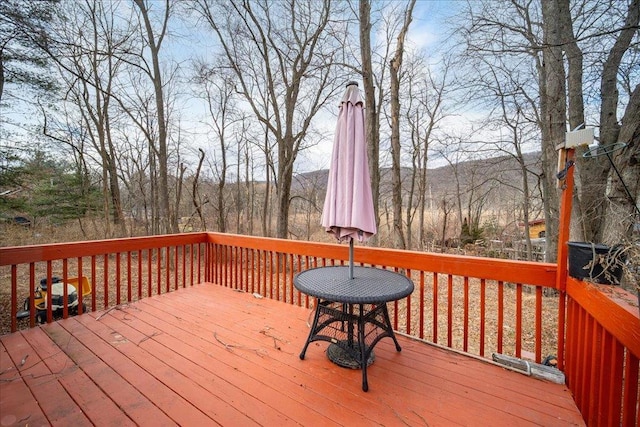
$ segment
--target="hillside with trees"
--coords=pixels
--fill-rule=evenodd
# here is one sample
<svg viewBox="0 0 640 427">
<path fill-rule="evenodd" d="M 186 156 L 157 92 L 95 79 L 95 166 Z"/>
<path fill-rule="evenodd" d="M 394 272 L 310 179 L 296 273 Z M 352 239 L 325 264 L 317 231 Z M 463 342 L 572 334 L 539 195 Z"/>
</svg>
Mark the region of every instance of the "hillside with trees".
<svg viewBox="0 0 640 427">
<path fill-rule="evenodd" d="M 411 189 L 415 184 L 415 170 L 408 168 L 401 169 L 403 202 L 403 211 L 411 214 L 404 218 L 411 226 L 406 238 L 410 248 L 422 250 L 462 247 L 466 244 L 498 240 L 511 246 L 514 241 L 522 240 L 527 233 L 523 219 L 522 199 L 517 162 L 508 156 L 464 162 L 428 169 L 429 185 L 426 198 L 426 209 L 421 220 L 411 196 Z M 25 224 L 15 221 L 15 217 L 28 219 L 32 231 L 39 234 L 62 225 L 77 225 L 83 239 L 100 238 L 103 232 L 100 192 L 98 186 L 83 186 L 90 178 L 83 180 L 68 165 L 48 159 L 38 158 L 25 164 L 24 169 L 17 171 L 14 190 L 3 195 L 1 207 L 5 228 L 23 228 Z M 199 183 L 202 192 L 207 195 L 200 209 L 195 208 L 191 194 L 185 192 L 180 203 L 179 231 L 220 231 L 222 223 L 226 232 L 252 234 L 259 229 L 262 222 L 260 206 L 254 204 L 252 210 L 248 200 L 260 200 L 265 197 L 266 181 L 261 181 L 225 186 L 224 193 L 219 197 L 220 185 L 214 180 L 202 179 Z M 293 175 L 290 232 L 292 238 L 307 240 L 311 239 L 331 241 L 320 226 L 320 218 L 326 190 L 328 169 Z M 382 204 L 379 235 L 379 242 L 387 245 L 392 238 L 391 206 L 392 182 L 390 168 L 381 170 L 381 196 Z M 136 218 L 131 209 L 139 195 L 129 194 L 126 188 L 123 192 L 125 217 L 124 222 L 128 235 L 148 235 L 149 231 L 141 218 Z M 529 170 L 529 187 L 539 189 L 540 153 L 530 153 L 525 156 Z M 535 218 L 543 217 L 541 196 L 537 204 L 531 203 Z M 220 199 L 226 201 L 221 212 L 213 201 Z M 266 218 L 273 228 L 276 218 L 272 216 Z M 468 206 L 464 211 L 457 210 L 456 206 Z M 195 182 L 186 180 L 187 186 Z"/>
</svg>

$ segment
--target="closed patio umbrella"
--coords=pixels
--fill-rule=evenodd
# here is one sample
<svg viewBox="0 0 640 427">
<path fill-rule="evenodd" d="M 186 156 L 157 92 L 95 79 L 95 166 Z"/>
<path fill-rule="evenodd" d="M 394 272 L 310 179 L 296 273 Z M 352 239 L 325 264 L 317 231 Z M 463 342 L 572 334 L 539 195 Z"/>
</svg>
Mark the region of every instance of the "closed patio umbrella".
<svg viewBox="0 0 640 427">
<path fill-rule="evenodd" d="M 353 243 L 355 239 L 363 243 L 377 232 L 368 164 L 364 120 L 364 108 L 357 82 L 348 82 L 341 102 L 338 116 L 330 165 L 326 196 L 323 208 L 321 225 L 341 242 L 346 239 L 349 243 L 349 256 L 350 278 L 353 278 Z"/>
</svg>

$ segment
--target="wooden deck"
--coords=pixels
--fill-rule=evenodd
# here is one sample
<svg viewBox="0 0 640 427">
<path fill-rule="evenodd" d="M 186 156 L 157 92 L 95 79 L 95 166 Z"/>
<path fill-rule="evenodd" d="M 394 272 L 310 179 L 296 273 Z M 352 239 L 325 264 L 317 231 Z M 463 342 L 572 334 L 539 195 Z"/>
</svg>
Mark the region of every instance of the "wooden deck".
<svg viewBox="0 0 640 427">
<path fill-rule="evenodd" d="M 366 394 L 361 389 L 361 372 L 336 366 L 325 356 L 326 342 L 311 343 L 304 361 L 298 357 L 308 332 L 309 310 L 213 285 L 204 284 L 149 298 L 105 312 L 91 313 L 32 329 L 0 337 L 0 425 L 190 425 L 259 425 L 274 426 L 297 425 L 389 426 L 402 425 L 542 425 L 546 426 L 585 425 L 568 390 L 563 386 L 533 379 L 488 363 L 400 336 L 401 352 L 396 352 L 391 339 L 383 339 L 375 349 L 376 360 L 368 369 L 370 389 Z"/>
</svg>

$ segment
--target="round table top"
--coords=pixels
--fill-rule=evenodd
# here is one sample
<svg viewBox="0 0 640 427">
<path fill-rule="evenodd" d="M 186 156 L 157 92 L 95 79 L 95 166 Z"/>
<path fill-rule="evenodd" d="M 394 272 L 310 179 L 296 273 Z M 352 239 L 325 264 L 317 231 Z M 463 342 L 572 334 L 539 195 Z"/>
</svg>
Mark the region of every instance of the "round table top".
<svg viewBox="0 0 640 427">
<path fill-rule="evenodd" d="M 294 279 L 294 284 L 297 289 L 306 294 L 330 301 L 354 304 L 373 304 L 394 301 L 406 297 L 414 291 L 414 284 L 407 276 L 391 271 L 377 268 L 354 266 L 354 279 L 349 279 L 349 266 L 330 266 L 310 269 L 298 273 Z"/>
</svg>

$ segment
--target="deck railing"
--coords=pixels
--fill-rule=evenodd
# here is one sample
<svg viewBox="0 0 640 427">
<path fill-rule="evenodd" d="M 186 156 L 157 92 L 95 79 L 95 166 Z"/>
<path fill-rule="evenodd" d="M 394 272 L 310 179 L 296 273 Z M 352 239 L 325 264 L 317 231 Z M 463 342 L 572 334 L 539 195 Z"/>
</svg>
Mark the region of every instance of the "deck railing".
<svg viewBox="0 0 640 427">
<path fill-rule="evenodd" d="M 3 329 L 0 333 L 13 332 L 19 327 L 34 327 L 36 323 L 36 310 L 33 304 L 29 307 L 24 307 L 25 298 L 33 301 L 41 280 L 51 284 L 55 276 L 64 282 L 73 277 L 86 277 L 93 288 L 91 294 L 83 299 L 87 309 L 93 311 L 107 308 L 208 280 L 205 275 L 207 263 L 207 233 L 191 233 L 187 234 L 95 241 L 0 248 L 0 273 L 1 293 L 9 295 L 10 307 L 2 307 L 3 324 L 10 324 L 10 330 Z M 16 313 L 24 308 L 30 309 L 28 320 L 17 323 Z M 51 322 L 53 318 L 51 297 L 47 301 L 47 322 Z M 69 315 L 66 294 L 63 301 L 62 318 Z M 79 312 L 83 312 L 83 305 L 79 304 Z"/>
<path fill-rule="evenodd" d="M 586 421 L 595 425 L 605 420 L 614 425 L 635 425 L 638 421 L 638 357 L 640 353 L 640 322 L 639 317 L 579 282 L 569 279 L 565 291 L 556 289 L 557 264 L 526 262 L 364 247 L 355 245 L 356 264 L 394 270 L 406 275 L 416 284 L 414 293 L 404 300 L 390 305 L 390 313 L 395 330 L 417 338 L 488 359 L 495 352 L 541 362 L 546 355 L 556 355 Z M 86 276 L 93 288 L 86 310 L 106 309 L 205 281 L 312 309 L 313 300 L 299 293 L 292 284 L 295 273 L 311 267 L 345 264 L 349 258 L 347 245 L 305 242 L 214 233 L 191 233 L 186 234 L 34 246 L 0 248 L 0 277 L 3 293 L 9 293 L 10 307 L 3 307 L 3 316 L 10 315 L 10 331 L 37 325 L 33 306 L 28 321 L 17 322 L 15 316 L 25 298 L 33 297 L 40 279 L 58 276 L 64 281 L 68 278 Z M 53 313 L 49 302 L 46 321 L 52 321 Z M 65 307 L 61 316 L 69 316 L 69 309 Z"/>
<path fill-rule="evenodd" d="M 405 300 L 391 304 L 390 313 L 395 329 L 418 338 L 483 357 L 490 357 L 493 352 L 534 359 L 539 362 L 548 354 L 558 355 L 558 330 L 563 330 L 564 325 L 558 325 L 558 295 L 554 292 L 556 268 L 554 264 L 514 261 L 384 249 L 356 246 L 354 257 L 358 264 L 400 271 L 414 281 L 416 291 Z M 346 245 L 326 244 L 211 233 L 213 260 L 209 274 L 216 283 L 294 304 L 308 306 L 314 302 L 294 290 L 293 279 L 296 272 L 313 267 L 344 264 L 348 262 L 348 249 Z"/>
<path fill-rule="evenodd" d="M 639 393 L 640 321 L 638 314 L 638 307 L 630 304 L 628 299 L 633 296 L 615 287 L 598 287 L 568 277 L 567 284 L 567 293 L 568 297 L 566 330 L 567 342 L 565 375 L 567 384 L 573 393 L 575 401 L 588 425 L 601 426 L 637 426 L 640 422 Z"/>
</svg>

